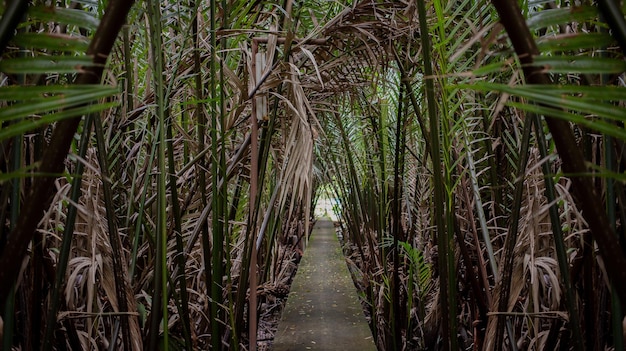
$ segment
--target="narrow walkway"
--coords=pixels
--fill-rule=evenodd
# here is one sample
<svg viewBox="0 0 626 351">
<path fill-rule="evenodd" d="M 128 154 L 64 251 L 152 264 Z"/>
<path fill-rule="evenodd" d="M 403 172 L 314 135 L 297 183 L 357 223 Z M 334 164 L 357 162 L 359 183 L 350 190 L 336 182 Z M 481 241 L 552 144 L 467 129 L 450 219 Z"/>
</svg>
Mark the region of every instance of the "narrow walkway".
<svg viewBox="0 0 626 351">
<path fill-rule="evenodd" d="M 353 283 L 331 221 L 321 219 L 315 226 L 307 249 L 298 268 L 274 342 L 273 351 L 321 350 L 330 351 L 338 350 L 345 351 L 355 350 L 364 351 L 376 351 L 371 333 L 366 321 Z"/>
</svg>

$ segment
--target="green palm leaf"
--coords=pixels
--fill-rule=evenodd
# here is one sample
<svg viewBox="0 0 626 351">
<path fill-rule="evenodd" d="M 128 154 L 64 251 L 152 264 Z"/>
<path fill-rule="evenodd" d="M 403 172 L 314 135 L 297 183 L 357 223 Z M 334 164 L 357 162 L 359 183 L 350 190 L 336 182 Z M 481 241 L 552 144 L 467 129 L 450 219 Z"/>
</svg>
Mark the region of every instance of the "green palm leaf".
<svg viewBox="0 0 626 351">
<path fill-rule="evenodd" d="M 550 111 L 557 109 L 562 110 L 563 114 L 556 111 L 547 114 L 554 115 L 558 114 L 561 118 L 565 118 L 579 123 L 582 119 L 574 116 L 578 116 L 584 118 L 583 114 L 594 116 L 617 121 L 622 121 L 626 120 L 626 111 L 618 108 L 611 101 L 617 102 L 626 99 L 626 88 L 618 87 L 595 87 L 589 86 L 585 87 L 569 86 L 545 86 L 541 85 L 523 86 L 517 86 L 513 87 L 503 84 L 481 82 L 471 85 L 465 85 L 466 88 L 473 88 L 484 92 L 497 91 L 528 99 L 536 103 L 553 107 Z M 536 111 L 536 106 L 529 105 L 523 109 Z M 576 111 L 579 113 L 564 112 L 566 111 Z M 524 104 L 514 104 L 517 106 L 524 106 Z M 569 94 L 575 94 L 578 96 L 573 96 Z"/>
<path fill-rule="evenodd" d="M 0 101 L 9 107 L 0 110 L 0 123 L 4 126 L 0 131 L 0 141 L 15 136 L 33 131 L 41 127 L 58 121 L 104 110 L 117 105 L 117 103 L 95 103 L 101 99 L 105 99 L 118 93 L 118 88 L 101 85 L 80 86 L 64 85 L 48 85 L 46 86 L 10 86 L 0 87 Z M 14 46 L 36 50 L 31 52 L 29 56 L 9 57 L 0 60 L 0 72 L 22 76 L 48 74 L 52 76 L 61 74 L 71 75 L 83 72 L 83 67 L 93 66 L 93 58 L 84 54 L 89 44 L 89 39 L 77 33 L 62 34 L 56 33 L 22 32 L 11 39 Z M 89 12 L 77 9 L 38 6 L 30 9 L 28 13 L 30 21 L 40 21 L 71 25 L 90 30 L 96 29 L 99 24 L 99 19 Z"/>
<path fill-rule="evenodd" d="M 41 6 L 37 6 L 29 9 L 29 15 L 33 18 L 45 21 L 60 23 L 68 25 L 73 25 L 90 30 L 96 30 L 100 22 L 97 18 L 90 13 L 82 10 L 76 9 L 57 7 Z"/>
<path fill-rule="evenodd" d="M 589 49 L 606 47 L 614 43 L 614 40 L 609 33 L 603 32 L 597 33 L 578 33 L 572 34 L 570 33 L 540 38 L 537 43 L 538 47 L 541 52 L 561 51 L 568 51 Z"/>
<path fill-rule="evenodd" d="M 118 102 L 108 102 L 99 104 L 87 105 L 83 104 L 77 107 L 59 112 L 46 114 L 40 118 L 23 120 L 0 130 L 0 141 L 8 138 L 27 133 L 36 129 L 58 121 L 101 111 L 116 106 Z M 59 98 L 49 102 L 58 105 Z M 90 97 L 82 100 L 91 101 Z"/>
<path fill-rule="evenodd" d="M 620 73 L 626 71 L 626 64 L 623 60 L 604 57 L 588 56 L 574 56 L 565 55 L 561 56 L 539 56 L 534 58 L 534 65 L 538 66 L 542 66 L 548 71 L 554 73 L 586 73 L 590 74 L 611 73 Z"/>
<path fill-rule="evenodd" d="M 0 71 L 7 73 L 20 74 L 32 74 L 55 73 L 73 73 L 80 72 L 82 67 L 92 65 L 92 58 L 87 56 L 67 56 L 60 55 L 56 56 L 44 56 L 21 58 L 17 58 L 7 59 L 0 61 Z"/>
<path fill-rule="evenodd" d="M 595 18 L 597 15 L 597 9 L 592 6 L 575 6 L 573 7 L 566 7 L 554 9 L 549 9 L 534 13 L 527 21 L 527 24 L 531 30 L 536 30 L 547 27 L 561 24 L 568 21 L 573 21 L 580 22 L 589 20 Z"/>
<path fill-rule="evenodd" d="M 88 49 L 89 42 L 87 38 L 55 33 L 21 33 L 16 35 L 13 40 L 21 46 L 25 48 L 36 49 L 46 49 L 56 51 L 61 51 L 84 52 Z"/>
</svg>

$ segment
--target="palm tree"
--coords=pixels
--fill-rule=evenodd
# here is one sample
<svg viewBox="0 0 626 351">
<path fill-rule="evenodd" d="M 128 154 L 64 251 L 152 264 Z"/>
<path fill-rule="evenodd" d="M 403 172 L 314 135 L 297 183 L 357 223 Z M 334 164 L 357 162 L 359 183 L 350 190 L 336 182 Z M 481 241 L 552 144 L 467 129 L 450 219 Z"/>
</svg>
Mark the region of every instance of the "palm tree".
<svg viewBox="0 0 626 351">
<path fill-rule="evenodd" d="M 330 189 L 335 196 L 349 260 L 379 349 L 586 349 L 623 348 L 621 303 L 626 296 L 621 243 L 624 219 L 622 183 L 625 31 L 623 10 L 610 1 L 577 5 L 566 2 L 530 2 L 521 9 L 515 1 L 343 2 L 272 2 L 170 2 L 54 3 L 14 1 L 1 8 L 0 32 L 1 166 L 0 299 L 4 302 L 2 349 L 170 349 L 257 349 L 258 319 L 269 316 L 274 297 L 288 286 L 311 224 L 316 197 Z"/>
</svg>

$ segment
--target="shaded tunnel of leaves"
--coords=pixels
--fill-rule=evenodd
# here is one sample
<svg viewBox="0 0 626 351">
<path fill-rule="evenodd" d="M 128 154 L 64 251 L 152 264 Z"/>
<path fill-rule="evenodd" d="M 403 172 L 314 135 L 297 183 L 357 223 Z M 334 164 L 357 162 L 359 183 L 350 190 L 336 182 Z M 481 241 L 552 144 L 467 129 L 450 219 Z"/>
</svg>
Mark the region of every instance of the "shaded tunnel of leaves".
<svg viewBox="0 0 626 351">
<path fill-rule="evenodd" d="M 575 6 L 563 1 L 530 1 L 522 8 L 511 0 L 303 2 L 190 1 L 172 2 L 75 1 L 70 3 L 14 2 L 0 5 L 0 105 L 0 299 L 2 303 L 2 349 L 199 349 L 255 350 L 256 315 L 265 317 L 289 282 L 319 198 L 332 198 L 379 349 L 588 349 L 623 348 L 622 311 L 626 290 L 623 267 L 624 179 L 625 27 L 624 8 L 609 0 Z"/>
</svg>

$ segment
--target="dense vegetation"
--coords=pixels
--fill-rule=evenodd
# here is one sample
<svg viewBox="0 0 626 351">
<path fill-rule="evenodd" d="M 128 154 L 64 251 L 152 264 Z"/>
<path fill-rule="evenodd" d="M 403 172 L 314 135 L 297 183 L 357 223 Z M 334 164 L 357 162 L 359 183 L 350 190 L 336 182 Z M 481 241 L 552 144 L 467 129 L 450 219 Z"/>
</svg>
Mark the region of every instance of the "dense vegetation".
<svg viewBox="0 0 626 351">
<path fill-rule="evenodd" d="M 154 1 L 46 1 L 8 1 L 0 7 L 0 289 L 2 350 L 171 349 L 256 350 L 258 320 L 275 296 L 284 292 L 313 219 L 313 210 L 319 196 L 333 197 L 350 253 L 349 264 L 355 274 L 379 349 L 595 350 L 624 349 L 621 302 L 626 302 L 626 258 L 622 246 L 626 219 L 624 183 L 625 101 L 626 4 L 608 0 L 570 2 L 565 0 L 347 1 Z"/>
</svg>

